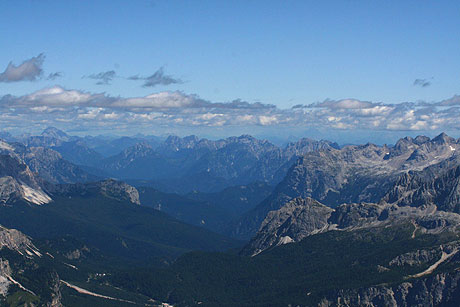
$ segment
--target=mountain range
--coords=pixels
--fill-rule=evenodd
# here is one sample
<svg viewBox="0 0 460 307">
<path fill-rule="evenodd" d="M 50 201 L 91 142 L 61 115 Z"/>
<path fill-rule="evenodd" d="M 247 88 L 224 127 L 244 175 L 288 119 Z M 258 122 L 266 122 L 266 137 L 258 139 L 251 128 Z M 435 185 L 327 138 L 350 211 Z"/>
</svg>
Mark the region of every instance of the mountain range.
<svg viewBox="0 0 460 307">
<path fill-rule="evenodd" d="M 402 138 L 393 145 L 339 145 L 326 141 L 316 141 L 305 138 L 282 147 L 247 135 L 218 140 L 171 136 L 165 139 L 141 136 L 119 138 L 70 136 L 56 128 L 48 128 L 39 136 L 14 136 L 4 133 L 0 148 L 0 304 L 40 306 L 119 306 L 172 304 L 176 306 L 414 306 L 455 306 L 460 298 L 459 276 L 460 260 L 460 141 L 443 134 L 432 139 L 424 136 Z"/>
</svg>

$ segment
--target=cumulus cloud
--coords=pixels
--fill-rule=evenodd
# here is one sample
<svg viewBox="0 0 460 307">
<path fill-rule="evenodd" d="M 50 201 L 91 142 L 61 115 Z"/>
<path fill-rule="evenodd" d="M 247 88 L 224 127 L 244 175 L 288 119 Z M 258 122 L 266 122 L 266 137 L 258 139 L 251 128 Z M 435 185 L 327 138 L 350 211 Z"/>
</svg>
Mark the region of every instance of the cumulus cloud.
<svg viewBox="0 0 460 307">
<path fill-rule="evenodd" d="M 83 78 L 87 78 L 97 80 L 96 85 L 107 85 L 111 84 L 112 80 L 116 77 L 116 73 L 114 70 L 110 70 L 110 71 L 101 72 L 96 74 L 92 74 L 85 76 L 83 76 Z"/>
<path fill-rule="evenodd" d="M 143 76 L 135 75 L 128 78 L 130 80 L 143 80 L 144 82 L 143 87 L 154 87 L 158 85 L 162 85 L 179 84 L 183 83 L 183 81 L 170 75 L 166 75 L 164 72 L 164 67 L 160 67 L 155 73 L 149 76 Z"/>
<path fill-rule="evenodd" d="M 20 65 L 16 65 L 10 62 L 4 72 L 0 74 L 0 82 L 8 82 L 31 81 L 35 81 L 41 77 L 43 73 L 43 68 L 42 68 L 45 57 L 46 56 L 42 53 L 37 56 L 24 61 Z"/>
<path fill-rule="evenodd" d="M 414 86 L 427 87 L 431 85 L 431 82 L 429 80 L 425 79 L 415 79 L 413 83 Z"/>
<path fill-rule="evenodd" d="M 159 92 L 140 97 L 115 97 L 102 93 L 94 93 L 56 87 L 46 88 L 21 97 L 6 95 L 0 98 L 0 111 L 2 123 L 6 128 L 14 125 L 52 123 L 57 121 L 65 123 L 70 123 L 74 126 L 101 126 L 112 129 L 136 129 L 140 127 L 222 127 L 229 126 L 248 127 L 252 126 L 275 127 L 303 127 L 320 128 L 403 131 L 458 130 L 460 126 L 458 119 L 460 115 L 460 96 L 455 96 L 449 99 L 435 103 L 417 102 L 407 102 L 392 104 L 377 102 L 362 101 L 357 99 L 329 100 L 313 104 L 299 105 L 289 109 L 280 109 L 275 106 L 259 102 L 251 103 L 240 100 L 225 102 L 212 102 L 199 97 L 178 91 Z"/>
</svg>

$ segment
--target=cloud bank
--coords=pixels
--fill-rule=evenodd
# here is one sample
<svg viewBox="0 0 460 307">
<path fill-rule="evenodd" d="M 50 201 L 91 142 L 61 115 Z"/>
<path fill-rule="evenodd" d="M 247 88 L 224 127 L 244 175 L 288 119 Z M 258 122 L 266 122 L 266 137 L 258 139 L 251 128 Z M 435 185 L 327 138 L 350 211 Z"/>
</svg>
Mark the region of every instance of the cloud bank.
<svg viewBox="0 0 460 307">
<path fill-rule="evenodd" d="M 102 93 L 92 93 L 56 86 L 47 88 L 22 96 L 6 95 L 0 98 L 0 120 L 4 127 L 17 128 L 26 127 L 23 125 L 56 125 L 56 123 L 68 124 L 71 128 L 91 129 L 102 127 L 109 129 L 135 129 L 150 127 L 199 127 L 203 128 L 224 127 L 249 127 L 253 126 L 274 127 L 295 127 L 328 128 L 347 130 L 410 131 L 460 130 L 460 95 L 436 103 L 416 102 L 405 102 L 397 104 L 389 104 L 378 102 L 363 101 L 355 99 L 327 100 L 313 104 L 297 105 L 289 109 L 280 109 L 275 106 L 259 102 L 251 103 L 240 100 L 225 102 L 212 102 L 199 97 L 178 91 L 157 92 L 143 97 L 115 97 Z"/>
</svg>

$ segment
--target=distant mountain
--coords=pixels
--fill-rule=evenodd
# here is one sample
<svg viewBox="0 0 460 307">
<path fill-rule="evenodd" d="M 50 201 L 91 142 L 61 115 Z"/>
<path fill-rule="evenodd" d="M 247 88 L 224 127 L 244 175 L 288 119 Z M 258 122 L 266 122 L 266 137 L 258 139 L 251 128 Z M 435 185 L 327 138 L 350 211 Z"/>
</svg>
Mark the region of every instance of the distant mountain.
<svg viewBox="0 0 460 307">
<path fill-rule="evenodd" d="M 57 146 L 52 147 L 52 149 L 60 153 L 63 158 L 77 165 L 94 166 L 98 166 L 102 160 L 103 156 L 94 150 L 90 148 L 81 140 L 76 141 L 64 142 Z"/>
<path fill-rule="evenodd" d="M 248 135 L 213 141 L 192 136 L 181 138 L 174 136 L 169 137 L 155 149 L 145 142 L 126 149 L 118 155 L 105 159 L 100 168 L 118 178 L 150 180 L 153 186 L 164 191 L 179 193 L 186 193 L 196 190 L 203 192 L 216 192 L 230 186 L 245 185 L 255 182 L 265 182 L 269 184 L 275 184 L 281 181 L 288 169 L 302 153 L 321 148 L 336 148 L 337 144 L 324 141 L 316 141 L 303 139 L 296 143 L 291 143 L 284 149 L 280 148 L 265 140 L 259 140 Z"/>
<path fill-rule="evenodd" d="M 23 139 L 22 143 L 29 147 L 43 147 L 52 149 L 60 153 L 64 159 L 77 165 L 83 165 L 92 166 L 97 165 L 102 160 L 103 156 L 87 146 L 85 142 L 80 137 L 74 136 L 70 136 L 64 132 L 54 127 L 49 127 L 44 130 L 40 136 L 29 136 Z"/>
<path fill-rule="evenodd" d="M 53 127 L 48 127 L 38 136 L 27 136 L 23 138 L 23 143 L 28 146 L 34 146 L 39 147 L 37 146 L 53 147 L 61 145 L 64 142 L 68 142 L 75 139 L 75 137 L 72 137 L 66 134 L 65 132 Z"/>
<path fill-rule="evenodd" d="M 339 148 L 337 144 L 325 140 L 317 141 L 306 138 L 288 144 L 285 148 L 281 148 L 265 140 L 259 140 L 249 135 L 245 135 L 218 140 L 201 139 L 194 135 L 185 137 L 170 136 L 164 141 L 157 137 L 149 136 L 122 137 L 118 138 L 98 136 L 94 137 L 85 137 L 71 136 L 54 127 L 48 127 L 38 136 L 25 135 L 19 138 L 27 147 L 43 147 L 59 152 L 64 159 L 80 167 L 87 173 L 101 177 L 112 177 L 124 180 L 144 180 L 151 181 L 151 186 L 166 192 L 185 194 L 195 190 L 203 192 L 217 192 L 230 186 L 247 185 L 256 182 L 264 182 L 271 185 L 279 183 L 284 177 L 290 166 L 296 161 L 298 157 L 309 151 L 330 148 Z"/>
<path fill-rule="evenodd" d="M 287 173 L 286 177 L 277 185 L 272 194 L 244 217 L 234 226 L 233 235 L 242 238 L 249 238 L 256 233 L 263 220 L 269 211 L 279 209 L 283 204 L 296 197 L 310 197 L 321 202 L 326 205 L 333 208 L 343 203 L 377 202 L 389 192 L 402 175 L 410 171 L 420 171 L 448 160 L 457 160 L 460 148 L 460 142 L 443 134 L 430 140 L 428 137 L 406 138 L 399 140 L 394 147 L 380 146 L 372 144 L 347 146 L 341 149 L 330 148 L 309 152 L 296 161 Z"/>
<path fill-rule="evenodd" d="M 108 157 L 113 156 L 118 154 L 124 150 L 139 143 L 144 142 L 148 143 L 151 147 L 156 147 L 160 141 L 159 139 L 152 137 L 143 138 L 139 137 L 128 137 L 120 137 L 107 139 L 95 137 L 88 137 L 84 138 L 85 143 L 87 143 L 90 148 L 104 157 Z"/>
<path fill-rule="evenodd" d="M 330 148 L 339 149 L 341 148 L 337 143 L 324 140 L 317 141 L 309 138 L 303 138 L 295 142 L 291 142 L 287 144 L 284 150 L 289 156 L 301 156 L 307 153 L 312 151 L 316 151 Z"/>
<path fill-rule="evenodd" d="M 45 137 L 46 138 L 52 139 L 52 138 L 63 141 L 69 141 L 71 138 L 65 132 L 54 127 L 48 127 L 42 132 L 41 136 Z"/>
</svg>

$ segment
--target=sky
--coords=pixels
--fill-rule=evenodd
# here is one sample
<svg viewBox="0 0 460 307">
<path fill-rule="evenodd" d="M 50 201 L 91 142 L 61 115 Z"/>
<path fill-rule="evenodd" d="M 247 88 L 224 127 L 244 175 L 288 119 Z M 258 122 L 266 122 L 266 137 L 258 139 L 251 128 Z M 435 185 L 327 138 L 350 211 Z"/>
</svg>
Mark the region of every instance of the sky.
<svg viewBox="0 0 460 307">
<path fill-rule="evenodd" d="M 161 135 L 173 133 L 180 135 L 196 134 L 214 138 L 240 134 L 252 134 L 275 139 L 304 137 L 323 138 L 344 142 L 390 142 L 404 135 L 434 135 L 444 131 L 455 137 L 460 137 L 460 14 L 460 1 L 193 1 L 101 0 L 97 1 L 1 0 L 0 5 L 0 129 L 14 133 L 39 131 L 50 125 L 77 134 L 108 134 L 133 135 L 137 133 Z"/>
</svg>

